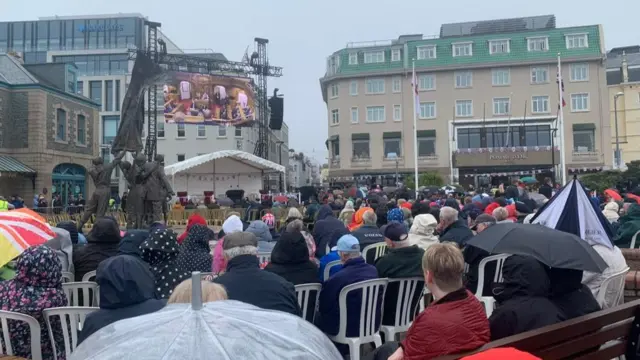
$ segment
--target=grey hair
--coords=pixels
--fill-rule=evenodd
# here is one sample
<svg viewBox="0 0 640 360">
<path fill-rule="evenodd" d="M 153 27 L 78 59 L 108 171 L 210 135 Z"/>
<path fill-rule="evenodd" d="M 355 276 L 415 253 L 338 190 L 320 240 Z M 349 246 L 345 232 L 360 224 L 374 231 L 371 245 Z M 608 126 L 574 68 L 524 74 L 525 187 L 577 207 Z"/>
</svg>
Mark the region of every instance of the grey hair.
<svg viewBox="0 0 640 360">
<path fill-rule="evenodd" d="M 339 253 L 340 254 L 348 258 L 349 259 L 353 259 L 361 257 L 361 253 L 359 251 L 357 252 L 346 252 L 338 251 Z"/>
<path fill-rule="evenodd" d="M 362 217 L 365 224 L 370 224 L 375 225 L 377 222 L 377 217 L 376 213 L 372 210 L 367 210 L 369 211 L 365 211 Z"/>
<path fill-rule="evenodd" d="M 455 209 L 451 207 L 445 206 L 440 209 L 440 213 L 439 216 L 440 220 L 444 220 L 448 223 L 452 223 L 458 220 L 458 210 Z"/>
<path fill-rule="evenodd" d="M 492 213 L 492 214 L 496 219 L 496 221 L 502 221 L 507 219 L 509 215 L 507 210 L 506 209 L 502 207 L 497 207 L 499 208 L 494 209 Z"/>
<path fill-rule="evenodd" d="M 303 221 L 299 219 L 296 219 L 288 224 L 286 227 L 286 231 L 288 232 L 292 232 L 297 231 L 301 232 L 306 229 L 305 228 Z"/>
<path fill-rule="evenodd" d="M 224 250 L 223 252 L 224 256 L 225 259 L 230 260 L 238 256 L 243 255 L 252 255 L 257 256 L 258 252 L 258 248 L 254 246 L 239 246 L 241 247 L 236 247 Z"/>
</svg>

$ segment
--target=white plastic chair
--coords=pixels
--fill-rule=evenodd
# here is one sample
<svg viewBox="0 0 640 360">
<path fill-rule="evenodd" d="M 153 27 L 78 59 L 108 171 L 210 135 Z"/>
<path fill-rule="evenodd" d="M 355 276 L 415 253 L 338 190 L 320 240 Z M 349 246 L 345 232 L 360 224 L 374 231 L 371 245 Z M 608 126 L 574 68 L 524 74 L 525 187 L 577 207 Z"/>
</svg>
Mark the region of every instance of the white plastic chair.
<svg viewBox="0 0 640 360">
<path fill-rule="evenodd" d="M 93 305 L 97 306 L 99 303 L 99 288 L 97 283 L 93 282 L 71 282 L 62 284 L 62 286 L 68 301 L 68 306 L 74 306 Z M 80 303 L 79 294 L 82 290 L 82 304 Z"/>
<path fill-rule="evenodd" d="M 631 240 L 630 247 L 628 248 L 633 249 L 635 248 L 635 246 L 637 237 L 640 233 L 640 230 L 633 235 L 633 236 Z"/>
<path fill-rule="evenodd" d="M 487 317 L 490 317 L 495 307 L 495 299 L 491 296 L 483 296 L 483 292 L 485 279 L 485 268 L 488 263 L 492 262 L 496 262 L 495 272 L 493 279 L 494 284 L 503 282 L 502 268 L 506 259 L 512 255 L 508 254 L 500 254 L 486 257 L 481 261 L 479 265 L 477 290 L 475 295 L 478 300 L 483 303 Z"/>
<path fill-rule="evenodd" d="M 78 345 L 78 333 L 81 330 L 87 315 L 100 309 L 96 307 L 58 307 L 56 308 L 45 309 L 43 312 L 47 326 L 51 343 L 53 348 L 54 358 L 57 359 L 56 344 L 52 331 L 51 320 L 52 317 L 58 316 L 62 331 L 66 356 L 67 360 Z"/>
<path fill-rule="evenodd" d="M 373 279 L 352 284 L 344 287 L 339 294 L 339 330 L 337 335 L 328 337 L 333 341 L 339 343 L 349 345 L 350 360 L 360 360 L 360 344 L 373 342 L 377 348 L 382 345 L 379 329 L 376 323 L 376 318 L 382 316 L 384 305 L 384 296 L 388 279 L 384 278 L 382 279 Z M 359 311 L 359 334 L 355 337 L 346 337 L 347 325 L 347 297 L 349 293 L 354 291 L 362 293 L 362 300 Z M 357 309 L 350 309 L 350 311 L 358 311 Z"/>
<path fill-rule="evenodd" d="M 372 244 L 365 247 L 362 252 L 362 255 L 367 263 L 372 264 L 374 264 L 376 260 L 386 254 L 387 250 L 387 246 L 385 242 L 380 242 L 378 243 Z M 371 252 L 372 252 L 374 253 L 372 262 L 369 262 L 369 258 L 368 254 Z"/>
<path fill-rule="evenodd" d="M 424 278 L 418 277 L 406 278 L 389 279 L 385 296 L 390 296 L 389 289 L 392 283 L 398 283 L 398 291 L 395 306 L 395 317 L 393 325 L 381 325 L 380 330 L 385 336 L 385 342 L 395 341 L 395 335 L 407 331 L 417 314 L 416 310 L 418 303 L 423 297 L 425 287 L 424 284 Z M 395 304 L 386 303 L 387 310 Z"/>
<path fill-rule="evenodd" d="M 623 303 L 623 296 L 625 284 L 625 279 L 627 272 L 631 269 L 627 266 L 625 269 L 614 274 L 605 279 L 601 284 L 596 300 L 603 310 L 609 308 L 617 306 Z M 606 304 L 606 296 L 608 292 L 615 292 L 615 299 L 613 304 Z"/>
<path fill-rule="evenodd" d="M 327 281 L 330 277 L 330 272 L 332 267 L 343 264 L 342 263 L 341 260 L 335 260 L 330 262 L 325 266 L 323 276 L 323 282 Z"/>
<path fill-rule="evenodd" d="M 306 320 L 312 323 L 314 322 L 315 315 L 318 304 L 319 295 L 322 287 L 322 285 L 318 283 L 310 283 L 308 284 L 300 284 L 295 286 L 295 290 L 298 302 L 300 307 L 302 311 L 302 317 Z M 309 308 L 311 295 L 315 297 L 315 301 L 313 302 L 314 308 L 309 316 Z"/>
<path fill-rule="evenodd" d="M 87 272 L 82 278 L 82 282 L 96 281 L 95 280 L 95 279 L 97 271 L 89 271 L 91 272 Z"/>
<path fill-rule="evenodd" d="M 257 255 L 259 259 L 259 263 L 261 264 L 265 262 L 270 262 L 271 257 L 271 253 L 267 252 L 259 252 Z"/>
<path fill-rule="evenodd" d="M 19 313 L 7 311 L 0 311 L 0 330 L 2 334 L 2 338 L 6 351 L 6 355 L 15 355 L 11 343 L 10 328 L 9 330 L 8 320 L 25 322 L 29 327 L 31 338 L 31 360 L 42 360 L 41 345 L 41 329 L 38 321 L 31 316 Z M 0 345 L 0 354 L 5 354 L 4 351 Z"/>
<path fill-rule="evenodd" d="M 62 274 L 62 281 L 63 283 L 74 282 L 74 274 L 70 272 L 67 272 L 63 271 Z"/>
</svg>

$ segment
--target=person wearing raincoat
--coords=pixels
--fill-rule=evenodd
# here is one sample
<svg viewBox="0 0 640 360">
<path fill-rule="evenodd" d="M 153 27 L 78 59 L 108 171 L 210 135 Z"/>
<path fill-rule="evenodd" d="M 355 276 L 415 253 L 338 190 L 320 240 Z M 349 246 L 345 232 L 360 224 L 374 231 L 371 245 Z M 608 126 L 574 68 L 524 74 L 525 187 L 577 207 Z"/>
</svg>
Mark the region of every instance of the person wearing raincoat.
<svg viewBox="0 0 640 360">
<path fill-rule="evenodd" d="M 636 232 L 640 231 L 640 204 L 631 204 L 625 214 L 619 218 L 618 223 L 619 224 L 616 235 L 614 237 L 613 241 L 615 245 L 621 248 L 629 248 L 632 238 Z"/>
</svg>

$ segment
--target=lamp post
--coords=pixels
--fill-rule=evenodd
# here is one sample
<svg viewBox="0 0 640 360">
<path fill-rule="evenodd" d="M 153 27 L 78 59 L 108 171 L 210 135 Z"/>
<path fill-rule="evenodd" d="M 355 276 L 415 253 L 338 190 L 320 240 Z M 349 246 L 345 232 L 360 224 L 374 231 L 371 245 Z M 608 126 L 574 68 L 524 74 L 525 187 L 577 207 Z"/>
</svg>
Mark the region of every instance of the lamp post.
<svg viewBox="0 0 640 360">
<path fill-rule="evenodd" d="M 278 145 L 279 164 L 282 165 L 282 146 L 284 143 L 284 141 L 278 141 L 277 140 L 276 145 Z M 283 180 L 283 175 L 281 172 L 279 175 L 279 189 L 281 193 L 285 192 Z"/>
<path fill-rule="evenodd" d="M 619 92 L 614 95 L 614 114 L 615 136 L 615 157 L 614 155 L 615 161 L 615 165 L 618 170 L 621 168 L 621 162 L 620 149 L 619 136 L 618 127 L 617 100 L 619 97 L 624 96 L 624 92 Z"/>
<path fill-rule="evenodd" d="M 398 181 L 399 173 L 398 175 L 399 163 L 399 159 L 396 152 L 391 152 L 387 154 L 387 158 L 396 160 L 395 161 L 395 186 L 398 186 Z"/>
</svg>

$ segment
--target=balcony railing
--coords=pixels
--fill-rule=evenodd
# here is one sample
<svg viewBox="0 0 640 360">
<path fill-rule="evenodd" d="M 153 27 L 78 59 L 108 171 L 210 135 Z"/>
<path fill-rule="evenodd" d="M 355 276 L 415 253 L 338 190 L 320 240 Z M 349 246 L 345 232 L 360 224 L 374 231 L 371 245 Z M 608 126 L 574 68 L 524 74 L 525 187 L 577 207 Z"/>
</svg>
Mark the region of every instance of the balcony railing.
<svg viewBox="0 0 640 360">
<path fill-rule="evenodd" d="M 357 156 L 359 157 L 352 157 L 351 159 L 351 163 L 352 167 L 367 167 L 371 166 L 371 158 L 369 157 Z"/>
<path fill-rule="evenodd" d="M 601 153 L 598 151 L 573 151 L 572 154 L 572 162 L 576 163 L 583 162 L 597 162 L 601 160 Z"/>
</svg>

